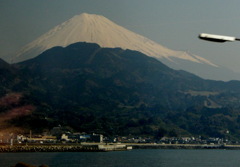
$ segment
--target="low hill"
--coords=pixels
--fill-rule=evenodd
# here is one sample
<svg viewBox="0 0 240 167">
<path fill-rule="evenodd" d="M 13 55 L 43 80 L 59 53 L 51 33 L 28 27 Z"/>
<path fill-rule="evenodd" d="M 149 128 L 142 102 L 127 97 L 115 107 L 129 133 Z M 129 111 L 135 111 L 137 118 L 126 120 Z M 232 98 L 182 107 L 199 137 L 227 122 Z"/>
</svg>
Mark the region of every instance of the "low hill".
<svg viewBox="0 0 240 167">
<path fill-rule="evenodd" d="M 82 43 L 77 43 L 64 47 L 55 47 L 46 51 L 37 57 L 15 65 L 27 77 L 30 84 L 29 95 L 37 101 L 47 105 L 43 112 L 47 120 L 67 126 L 79 131 L 104 133 L 106 135 L 124 135 L 128 134 L 145 135 L 192 135 L 215 136 L 222 137 L 226 136 L 226 130 L 229 130 L 235 137 L 239 135 L 239 104 L 240 82 L 235 81 L 225 82 L 206 80 L 184 71 L 179 71 L 171 69 L 160 62 L 137 51 L 125 50 L 118 48 L 101 48 L 98 44 Z"/>
</svg>

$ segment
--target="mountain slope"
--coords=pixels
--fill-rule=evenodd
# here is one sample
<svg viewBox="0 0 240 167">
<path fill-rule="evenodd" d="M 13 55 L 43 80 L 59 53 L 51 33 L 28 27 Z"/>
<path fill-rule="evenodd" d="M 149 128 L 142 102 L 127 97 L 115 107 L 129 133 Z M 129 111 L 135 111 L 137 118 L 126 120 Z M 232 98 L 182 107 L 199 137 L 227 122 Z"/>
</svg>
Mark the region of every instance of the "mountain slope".
<svg viewBox="0 0 240 167">
<path fill-rule="evenodd" d="M 8 93 L 12 93 L 11 92 L 10 90 L 16 91 L 20 90 L 27 85 L 24 84 L 26 84 L 25 81 L 20 79 L 22 77 L 19 74 L 18 70 L 16 69 L 11 65 L 4 61 L 5 60 L 0 59 L 0 86 L 1 84 L 0 91 L 0 96 L 2 96 Z"/>
<path fill-rule="evenodd" d="M 118 48 L 101 48 L 98 44 L 82 43 L 77 43 L 64 47 L 55 47 L 46 51 L 37 57 L 27 61 L 16 64 L 17 69 L 27 72 L 33 86 L 31 90 L 31 97 L 37 101 L 50 106 L 54 112 L 47 115 L 46 118 L 53 118 L 63 125 L 69 126 L 79 131 L 103 133 L 109 135 L 125 135 L 129 134 L 144 135 L 156 135 L 161 128 L 165 129 L 166 133 L 175 130 L 178 135 L 193 135 L 216 136 L 225 137 L 224 130 L 228 129 L 233 132 L 233 136 L 238 136 L 240 133 L 237 127 L 239 126 L 238 118 L 239 114 L 240 83 L 236 81 L 227 83 L 214 81 L 204 80 L 187 72 L 173 70 L 155 59 L 147 56 L 137 51 L 125 50 Z"/>
<path fill-rule="evenodd" d="M 203 58 L 196 55 L 190 54 L 186 52 L 176 51 L 167 48 L 149 39 L 128 30 L 114 23 L 106 18 L 102 16 L 83 13 L 85 14 L 78 15 L 55 27 L 45 34 L 44 34 L 34 41 L 25 46 L 11 61 L 14 62 L 18 62 L 26 60 L 35 57 L 44 51 L 55 46 L 62 46 L 64 47 L 73 43 L 82 41 L 87 42 L 96 43 L 103 47 L 113 48 L 118 47 L 125 49 L 129 49 L 139 51 L 149 56 L 154 57 L 158 59 L 168 65 L 172 68 L 177 69 L 181 69 L 186 70 L 205 78 L 214 79 L 224 79 L 222 80 L 234 79 L 232 75 L 233 72 L 229 71 L 226 79 L 222 74 L 222 68 L 215 64 Z M 206 70 L 205 70 L 207 66 L 210 69 L 215 70 L 213 74 Z M 193 68 L 199 66 L 199 68 Z M 215 76 L 220 76 L 215 78 Z M 215 75 L 216 72 L 218 75 Z"/>
<path fill-rule="evenodd" d="M 24 133 L 25 131 L 29 127 L 23 127 L 23 126 L 25 119 L 21 124 L 21 126 L 15 126 L 13 122 L 15 122 L 15 120 L 22 119 L 27 117 L 32 118 L 36 117 L 35 116 L 34 112 L 38 110 L 41 106 L 41 104 L 39 103 L 34 102 L 33 98 L 29 97 L 29 92 L 31 88 L 31 87 L 28 81 L 29 81 L 27 77 L 23 75 L 23 73 L 6 62 L 0 59 L 0 125 L 1 123 L 0 131 L 3 136 L 8 135 L 11 133 Z M 37 126 L 37 127 L 41 124 L 37 125 L 33 122 L 32 123 L 31 127 Z M 39 121 L 42 118 L 38 118 Z"/>
</svg>

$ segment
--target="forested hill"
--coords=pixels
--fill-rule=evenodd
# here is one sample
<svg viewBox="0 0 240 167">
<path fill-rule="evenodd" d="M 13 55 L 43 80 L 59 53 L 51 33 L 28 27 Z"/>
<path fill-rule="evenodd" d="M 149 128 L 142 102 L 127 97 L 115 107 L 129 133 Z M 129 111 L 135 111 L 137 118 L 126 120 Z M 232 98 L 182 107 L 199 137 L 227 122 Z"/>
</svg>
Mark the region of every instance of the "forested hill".
<svg viewBox="0 0 240 167">
<path fill-rule="evenodd" d="M 11 87 L 6 91 L 11 92 L 23 92 L 25 99 L 25 103 L 29 103 L 34 107 L 31 113 L 14 119 L 10 121 L 12 126 L 36 128 L 40 131 L 60 124 L 71 128 L 78 131 L 102 133 L 106 135 L 125 135 L 129 134 L 144 135 L 151 135 L 157 137 L 165 135 L 171 136 L 184 135 L 197 135 L 223 137 L 226 135 L 226 130 L 230 131 L 232 136 L 236 137 L 240 134 L 239 127 L 239 117 L 240 82 L 236 81 L 225 82 L 217 81 L 205 80 L 184 71 L 177 71 L 169 68 L 157 60 L 149 57 L 137 51 L 125 50 L 118 48 L 101 48 L 97 44 L 83 43 L 75 43 L 65 48 L 61 47 L 55 47 L 44 52 L 37 57 L 14 65 L 14 67 L 22 77 L 26 86 L 13 91 Z"/>
</svg>

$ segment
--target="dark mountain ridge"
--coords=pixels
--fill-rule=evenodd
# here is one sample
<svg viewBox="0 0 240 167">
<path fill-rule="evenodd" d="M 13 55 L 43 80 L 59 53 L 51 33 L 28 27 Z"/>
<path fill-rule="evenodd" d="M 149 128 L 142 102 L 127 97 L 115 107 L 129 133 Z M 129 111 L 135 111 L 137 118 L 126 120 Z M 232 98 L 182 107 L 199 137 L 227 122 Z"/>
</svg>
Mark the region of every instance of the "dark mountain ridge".
<svg viewBox="0 0 240 167">
<path fill-rule="evenodd" d="M 84 43 L 76 43 L 65 47 L 55 47 L 44 52 L 38 57 L 13 65 L 23 77 L 26 83 L 28 89 L 22 89 L 28 99 L 36 108 L 31 116 L 25 116 L 14 120 L 14 124 L 20 126 L 33 128 L 43 126 L 41 129 L 48 128 L 59 124 L 67 126 L 79 131 L 92 132 L 98 132 L 107 135 L 124 135 L 129 134 L 158 136 L 161 130 L 162 135 L 196 135 L 224 137 L 226 129 L 231 132 L 232 137 L 236 137 L 240 134 L 239 130 L 239 114 L 240 82 L 236 81 L 225 82 L 219 81 L 205 80 L 187 72 L 174 70 L 170 68 L 153 58 L 148 57 L 140 52 L 129 50 L 123 50 L 119 48 L 102 48 L 96 44 Z M 31 120 L 38 120 L 38 125 L 34 124 Z M 24 120 L 25 123 L 20 123 Z"/>
</svg>

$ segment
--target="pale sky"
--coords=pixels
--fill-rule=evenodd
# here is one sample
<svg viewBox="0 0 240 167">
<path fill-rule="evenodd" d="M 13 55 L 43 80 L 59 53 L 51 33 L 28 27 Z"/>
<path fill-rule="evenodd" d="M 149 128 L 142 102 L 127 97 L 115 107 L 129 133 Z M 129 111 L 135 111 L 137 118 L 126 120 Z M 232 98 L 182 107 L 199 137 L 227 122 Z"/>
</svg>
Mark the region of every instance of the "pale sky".
<svg viewBox="0 0 240 167">
<path fill-rule="evenodd" d="M 91 0 L 0 0 L 0 58 L 12 55 L 18 51 L 24 46 L 52 28 L 76 15 L 83 13 L 96 14 L 102 15 L 114 22 L 128 29 L 146 37 L 172 50 L 187 51 L 207 59 L 214 63 L 234 70 L 240 73 L 240 42 L 222 43 L 214 43 L 203 41 L 198 39 L 198 34 L 202 32 L 240 37 L 240 12 L 239 8 L 240 4 L 239 0 L 173 0 Z"/>
</svg>

